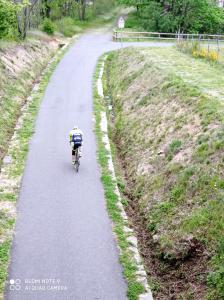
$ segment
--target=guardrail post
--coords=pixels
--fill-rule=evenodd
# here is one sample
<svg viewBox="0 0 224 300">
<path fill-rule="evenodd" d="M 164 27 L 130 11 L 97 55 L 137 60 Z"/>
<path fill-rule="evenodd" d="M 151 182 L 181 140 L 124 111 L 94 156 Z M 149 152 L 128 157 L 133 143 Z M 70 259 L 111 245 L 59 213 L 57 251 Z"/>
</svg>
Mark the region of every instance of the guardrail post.
<svg viewBox="0 0 224 300">
<path fill-rule="evenodd" d="M 219 43 L 219 39 L 217 35 L 217 42 L 218 54 L 220 50 Z"/>
</svg>

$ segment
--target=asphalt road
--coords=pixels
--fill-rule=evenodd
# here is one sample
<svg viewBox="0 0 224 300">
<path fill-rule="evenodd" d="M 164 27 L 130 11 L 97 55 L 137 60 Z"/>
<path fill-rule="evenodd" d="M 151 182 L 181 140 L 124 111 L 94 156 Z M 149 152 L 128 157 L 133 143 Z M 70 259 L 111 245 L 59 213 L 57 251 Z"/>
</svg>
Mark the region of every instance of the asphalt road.
<svg viewBox="0 0 224 300">
<path fill-rule="evenodd" d="M 5 291 L 5 300 L 89 300 L 94 299 L 117 300 L 126 299 L 126 293 L 127 287 L 122 275 L 122 269 L 119 263 L 117 247 L 113 236 L 111 224 L 106 209 L 103 189 L 100 179 L 100 173 L 96 158 L 96 142 L 94 137 L 92 86 L 92 79 L 97 60 L 104 52 L 120 47 L 120 43 L 112 43 L 110 35 L 95 32 L 91 32 L 82 36 L 64 57 L 53 74 L 47 89 L 37 118 L 35 132 L 31 142 L 19 199 L 17 205 L 18 216 L 16 224 L 15 234 L 11 252 L 11 261 L 8 278 L 12 284 L 7 284 Z M 76 174 L 71 164 L 71 153 L 68 141 L 69 130 L 76 124 L 84 131 L 84 144 L 80 172 Z M 159 42 L 158 46 L 167 46 Z"/>
</svg>

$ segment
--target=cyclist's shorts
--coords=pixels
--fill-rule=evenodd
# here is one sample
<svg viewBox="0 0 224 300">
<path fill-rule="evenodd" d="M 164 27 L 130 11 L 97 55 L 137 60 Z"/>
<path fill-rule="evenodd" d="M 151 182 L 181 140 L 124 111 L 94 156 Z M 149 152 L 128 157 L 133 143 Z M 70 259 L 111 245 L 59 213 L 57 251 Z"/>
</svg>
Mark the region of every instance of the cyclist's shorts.
<svg viewBox="0 0 224 300">
<path fill-rule="evenodd" d="M 77 149 L 81 146 L 77 146 L 75 144 L 72 150 L 72 155 L 76 155 L 75 154 L 76 149 Z"/>
</svg>

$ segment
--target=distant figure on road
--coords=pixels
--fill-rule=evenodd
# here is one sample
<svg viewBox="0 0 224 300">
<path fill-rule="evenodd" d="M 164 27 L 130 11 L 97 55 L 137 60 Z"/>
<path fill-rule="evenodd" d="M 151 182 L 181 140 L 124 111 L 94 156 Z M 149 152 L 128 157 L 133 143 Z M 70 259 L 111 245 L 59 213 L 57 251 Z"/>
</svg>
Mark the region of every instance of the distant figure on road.
<svg viewBox="0 0 224 300">
<path fill-rule="evenodd" d="M 77 127 L 79 126 L 74 126 L 72 130 L 70 132 L 70 144 L 72 148 L 72 161 L 74 164 L 75 158 L 75 153 L 78 148 L 78 150 L 79 157 L 81 157 L 82 156 L 81 147 L 83 143 L 83 132 Z"/>
</svg>

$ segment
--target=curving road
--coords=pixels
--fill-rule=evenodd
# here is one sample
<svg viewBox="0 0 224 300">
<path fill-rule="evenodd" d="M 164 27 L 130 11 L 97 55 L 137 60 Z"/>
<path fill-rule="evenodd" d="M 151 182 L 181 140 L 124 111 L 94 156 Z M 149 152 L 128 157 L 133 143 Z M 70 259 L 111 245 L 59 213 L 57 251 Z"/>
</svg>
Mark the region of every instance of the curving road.
<svg viewBox="0 0 224 300">
<path fill-rule="evenodd" d="M 100 179 L 100 173 L 96 158 L 96 143 L 93 128 L 92 78 L 97 59 L 105 52 L 119 47 L 120 43 L 112 43 L 110 34 L 104 34 L 96 31 L 84 34 L 67 53 L 59 64 L 50 81 L 41 106 L 36 123 L 36 130 L 31 142 L 19 199 L 17 205 L 18 216 L 12 248 L 8 279 L 14 280 L 11 285 L 7 284 L 5 290 L 5 300 L 89 300 L 93 299 L 114 300 L 126 299 L 126 293 L 127 287 L 122 275 L 122 269 L 119 263 L 117 247 L 112 232 L 111 223 L 106 211 L 103 188 Z M 84 132 L 84 146 L 83 157 L 79 174 L 75 174 L 74 170 L 71 165 L 70 148 L 68 144 L 68 131 L 77 123 Z M 159 46 L 167 46 L 159 42 Z"/>
</svg>

